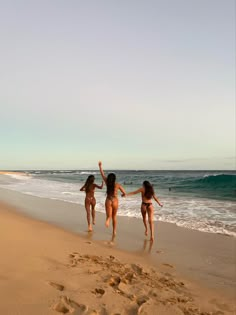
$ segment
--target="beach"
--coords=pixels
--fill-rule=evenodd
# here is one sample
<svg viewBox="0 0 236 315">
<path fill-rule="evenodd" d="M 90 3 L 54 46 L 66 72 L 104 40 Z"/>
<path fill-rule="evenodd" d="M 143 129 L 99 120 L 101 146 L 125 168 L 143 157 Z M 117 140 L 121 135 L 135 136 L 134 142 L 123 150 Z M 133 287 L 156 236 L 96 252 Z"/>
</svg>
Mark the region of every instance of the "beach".
<svg viewBox="0 0 236 315">
<path fill-rule="evenodd" d="M 236 0 L 220 1 L 161 0 L 145 1 L 25 1 L 14 0 L 0 2 L 1 40 L 0 79 L 1 83 L 0 172 L 0 315 L 236 315 L 236 185 L 235 98 L 235 42 Z"/>
<path fill-rule="evenodd" d="M 96 225 L 93 233 L 87 233 L 84 208 L 75 204 L 24 195 L 16 192 L 0 189 L 1 206 L 0 237 L 1 259 L 0 289 L 1 299 L 0 308 L 1 314 L 143 314 L 235 314 L 235 237 L 199 232 L 178 227 L 172 224 L 158 222 L 153 247 L 145 237 L 141 220 L 124 217 L 118 217 L 118 234 L 115 240 L 111 242 L 111 231 L 104 228 L 104 215 L 97 212 Z"/>
</svg>

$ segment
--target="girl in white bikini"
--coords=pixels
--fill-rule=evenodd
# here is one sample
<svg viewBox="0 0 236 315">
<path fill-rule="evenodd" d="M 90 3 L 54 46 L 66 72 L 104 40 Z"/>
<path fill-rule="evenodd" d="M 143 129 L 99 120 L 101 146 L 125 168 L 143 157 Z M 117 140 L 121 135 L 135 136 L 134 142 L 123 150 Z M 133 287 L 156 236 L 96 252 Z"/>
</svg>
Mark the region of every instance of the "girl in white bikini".
<svg viewBox="0 0 236 315">
<path fill-rule="evenodd" d="M 113 238 L 116 234 L 117 221 L 116 217 L 118 208 L 118 190 L 120 190 L 123 198 L 126 194 L 124 189 L 120 184 L 116 182 L 116 175 L 113 173 L 109 173 L 107 177 L 106 177 L 102 168 L 102 162 L 99 162 L 99 167 L 101 175 L 107 187 L 107 197 L 105 202 L 106 214 L 106 224 L 105 222 L 106 227 L 109 227 L 110 219 L 112 219 L 113 227 Z"/>
<path fill-rule="evenodd" d="M 134 195 L 135 194 L 141 193 L 142 197 L 141 211 L 143 219 L 143 221 L 145 229 L 145 235 L 148 235 L 148 229 L 147 225 L 146 216 L 148 213 L 148 218 L 150 229 L 151 234 L 150 241 L 153 242 L 154 240 L 154 229 L 153 218 L 154 208 L 152 202 L 152 198 L 157 202 L 159 206 L 163 207 L 163 204 L 160 202 L 155 194 L 153 187 L 149 181 L 143 181 L 143 186 L 139 189 L 133 192 L 128 193 L 126 196 Z"/>
<path fill-rule="evenodd" d="M 92 230 L 92 226 L 91 222 L 90 213 L 92 214 L 92 222 L 94 226 L 95 224 L 95 212 L 96 200 L 94 194 L 95 194 L 95 190 L 96 188 L 101 189 L 103 188 L 103 181 L 102 184 L 100 186 L 94 183 L 95 179 L 96 178 L 92 175 L 89 175 L 84 185 L 81 187 L 80 191 L 85 191 L 86 195 L 85 200 L 85 208 L 87 213 L 88 231 L 91 232 Z"/>
</svg>

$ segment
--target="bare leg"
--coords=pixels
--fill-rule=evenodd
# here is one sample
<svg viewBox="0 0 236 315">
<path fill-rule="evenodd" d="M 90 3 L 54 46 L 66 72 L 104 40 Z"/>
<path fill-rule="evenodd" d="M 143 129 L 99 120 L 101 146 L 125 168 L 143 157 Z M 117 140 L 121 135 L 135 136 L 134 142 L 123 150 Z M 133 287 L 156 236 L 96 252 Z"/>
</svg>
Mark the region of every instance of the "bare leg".
<svg viewBox="0 0 236 315">
<path fill-rule="evenodd" d="M 93 231 L 92 230 L 92 228 L 90 220 L 90 200 L 89 202 L 86 198 L 85 200 L 85 207 L 87 214 L 88 229 L 89 232 Z"/>
<path fill-rule="evenodd" d="M 117 235 L 116 234 L 117 222 L 117 217 L 118 203 L 118 199 L 116 198 L 114 198 L 112 206 L 112 215 L 113 231 L 113 236 Z"/>
<path fill-rule="evenodd" d="M 151 241 L 149 247 L 148 253 L 151 253 L 152 248 L 153 244 L 153 241 Z"/>
<path fill-rule="evenodd" d="M 145 229 L 145 233 L 146 237 L 148 234 L 148 230 L 146 218 L 146 212 L 147 214 L 146 210 L 146 206 L 145 205 L 141 205 L 141 214 L 142 212 L 143 221 Z"/>
<path fill-rule="evenodd" d="M 92 209 L 92 222 L 94 226 L 95 224 L 95 212 L 96 200 L 94 197 L 92 204 L 91 203 Z"/>
<path fill-rule="evenodd" d="M 106 219 L 105 226 L 108 227 L 109 227 L 111 216 L 112 218 L 112 201 L 108 199 L 107 198 L 105 203 L 106 213 Z"/>
<path fill-rule="evenodd" d="M 151 234 L 150 239 L 151 242 L 155 241 L 154 240 L 154 230 L 153 217 L 154 209 L 152 205 L 150 205 L 147 211 L 148 211 L 148 218 L 150 229 Z"/>
<path fill-rule="evenodd" d="M 117 236 L 113 234 L 112 237 L 112 238 L 110 243 L 113 244 L 114 244 L 115 236 Z"/>
<path fill-rule="evenodd" d="M 147 240 L 145 238 L 143 245 L 143 251 L 145 252 L 147 244 Z"/>
</svg>

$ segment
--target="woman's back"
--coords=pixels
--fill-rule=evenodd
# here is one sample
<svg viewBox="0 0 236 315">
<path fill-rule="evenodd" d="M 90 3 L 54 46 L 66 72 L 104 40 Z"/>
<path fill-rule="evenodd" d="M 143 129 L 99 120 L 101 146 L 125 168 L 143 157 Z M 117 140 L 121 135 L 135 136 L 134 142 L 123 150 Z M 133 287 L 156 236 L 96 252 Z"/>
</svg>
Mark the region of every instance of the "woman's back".
<svg viewBox="0 0 236 315">
<path fill-rule="evenodd" d="M 153 197 L 153 195 L 151 196 L 146 196 L 145 188 L 142 188 L 141 195 L 142 193 L 142 201 L 145 202 L 151 202 L 151 201 Z"/>
<path fill-rule="evenodd" d="M 95 184 L 91 184 L 87 187 L 86 187 L 85 191 L 87 196 L 90 197 L 94 196 L 95 192 L 96 185 Z"/>
<path fill-rule="evenodd" d="M 150 202 L 154 195 L 155 195 L 153 187 L 149 181 L 144 181 L 143 184 L 142 191 L 141 189 L 142 197 L 142 201 L 145 202 Z"/>
</svg>

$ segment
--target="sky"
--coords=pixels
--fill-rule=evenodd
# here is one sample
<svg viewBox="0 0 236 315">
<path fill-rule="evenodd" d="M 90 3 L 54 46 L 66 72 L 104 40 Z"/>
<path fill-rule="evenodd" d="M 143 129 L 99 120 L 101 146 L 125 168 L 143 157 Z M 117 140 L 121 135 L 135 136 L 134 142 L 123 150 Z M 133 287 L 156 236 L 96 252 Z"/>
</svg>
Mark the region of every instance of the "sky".
<svg viewBox="0 0 236 315">
<path fill-rule="evenodd" d="M 102 160 L 105 168 L 122 169 L 235 169 L 235 0 L 121 0 L 117 1 L 103 0 L 42 0 L 38 1 L 14 0 L 0 1 L 0 169 L 76 169 L 97 168 L 97 160 Z"/>
</svg>

